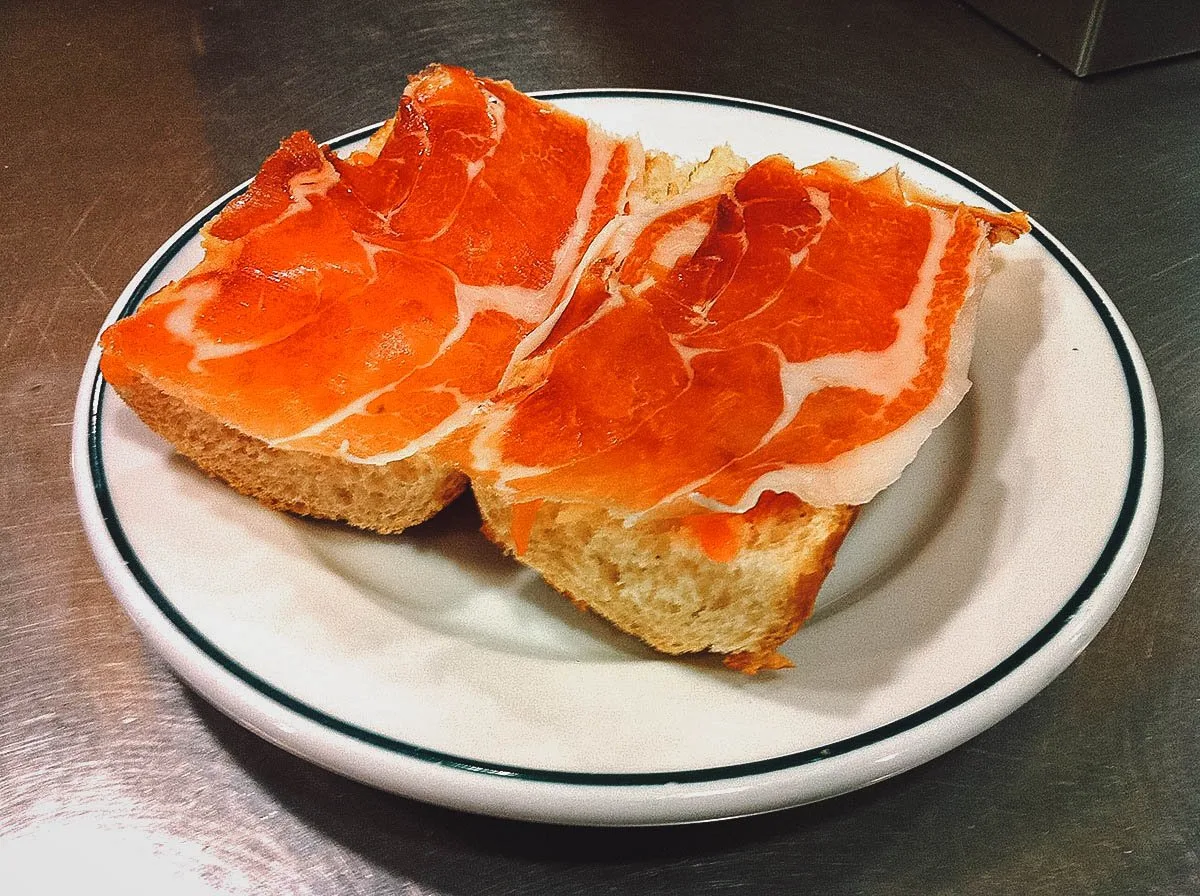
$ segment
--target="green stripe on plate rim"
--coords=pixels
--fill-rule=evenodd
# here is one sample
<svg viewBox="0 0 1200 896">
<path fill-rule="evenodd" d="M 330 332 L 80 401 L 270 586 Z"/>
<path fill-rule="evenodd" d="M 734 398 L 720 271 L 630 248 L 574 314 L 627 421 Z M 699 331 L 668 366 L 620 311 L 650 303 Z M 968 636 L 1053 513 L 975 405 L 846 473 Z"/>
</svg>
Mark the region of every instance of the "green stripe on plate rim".
<svg viewBox="0 0 1200 896">
<path fill-rule="evenodd" d="M 97 370 L 93 384 L 88 429 L 89 459 L 95 494 L 110 537 L 138 584 L 162 614 L 198 649 L 241 682 L 281 706 L 340 735 L 414 759 L 465 772 L 537 782 L 598 786 L 658 785 L 714 782 L 785 770 L 848 754 L 918 727 L 982 694 L 1040 651 L 1079 611 L 1104 579 L 1125 542 L 1140 499 L 1145 471 L 1147 436 L 1144 397 L 1131 352 L 1106 301 L 1078 266 L 1035 221 L 1030 235 L 1070 273 L 1103 322 L 1119 358 L 1130 400 L 1133 435 L 1133 455 L 1125 497 L 1111 534 L 1086 578 L 1050 621 L 1016 651 L 976 680 L 922 709 L 880 727 L 826 745 L 762 760 L 715 767 L 658 772 L 607 773 L 562 771 L 493 763 L 420 747 L 338 719 L 299 700 L 250 671 L 222 651 L 190 623 L 157 586 L 128 541 L 116 513 L 107 484 L 100 441 L 100 421 L 104 403 L 103 381 Z M 1012 212 L 1017 208 L 994 192 L 943 163 L 888 138 L 838 121 L 800 111 L 734 98 L 650 90 L 595 89 L 538 92 L 541 99 L 626 98 L 680 101 L 744 109 L 809 123 L 857 137 L 914 160 L 945 175 L 999 209 Z M 119 316 L 126 317 L 143 301 L 152 283 L 180 249 L 245 186 L 239 190 L 205 210 L 178 236 L 136 285 Z M 379 125 L 370 125 L 329 143 L 336 150 L 370 135 Z"/>
</svg>

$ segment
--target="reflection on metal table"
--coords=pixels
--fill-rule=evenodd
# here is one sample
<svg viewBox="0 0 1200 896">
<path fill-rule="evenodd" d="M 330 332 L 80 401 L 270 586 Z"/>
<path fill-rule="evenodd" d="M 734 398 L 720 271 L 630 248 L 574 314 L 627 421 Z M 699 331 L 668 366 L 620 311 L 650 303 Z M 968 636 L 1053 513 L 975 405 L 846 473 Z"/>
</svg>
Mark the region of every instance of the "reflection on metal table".
<svg viewBox="0 0 1200 896">
<path fill-rule="evenodd" d="M 1200 63 L 1194 56 L 1078 80 L 961 4 L 881 1 L 843 9 L 837 4 L 725 6 L 524 4 L 253 8 L 180 4 L 152 9 L 33 7 L 3 10 L 6 124 L 0 240 L 7 322 L 0 368 L 6 414 L 0 613 L 0 870 L 25 888 L 54 892 L 119 877 L 128 886 L 172 884 L 193 892 L 596 892 L 815 888 L 831 892 L 1192 892 L 1200 890 L 1200 796 L 1193 785 L 1200 677 L 1189 657 L 1200 626 L 1196 451 L 1200 406 L 1193 369 L 1200 345 L 1196 280 L 1200 171 L 1193 148 L 1200 125 Z M 1026 209 L 1095 275 L 1142 350 L 1162 408 L 1166 466 L 1158 529 L 1129 592 L 1086 652 L 1032 700 L 960 747 L 897 777 L 825 802 L 744 820 L 645 830 L 556 827 L 463 814 L 371 789 L 296 758 L 243 729 L 181 683 L 136 632 L 97 570 L 75 502 L 68 459 L 73 399 L 99 325 L 137 269 L 182 223 L 250 174 L 284 134 L 305 127 L 324 140 L 389 115 L 406 74 L 435 59 L 457 62 L 532 90 L 606 86 L 680 90 L 744 97 L 853 123 L 941 159 Z"/>
</svg>

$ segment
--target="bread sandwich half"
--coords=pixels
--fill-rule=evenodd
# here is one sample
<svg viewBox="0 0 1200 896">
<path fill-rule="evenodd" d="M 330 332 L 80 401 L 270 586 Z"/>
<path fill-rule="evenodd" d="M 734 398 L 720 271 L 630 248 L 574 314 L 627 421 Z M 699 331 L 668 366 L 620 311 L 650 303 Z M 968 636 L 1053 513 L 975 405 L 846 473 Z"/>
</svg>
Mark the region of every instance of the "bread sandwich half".
<svg viewBox="0 0 1200 896">
<path fill-rule="evenodd" d="M 776 156 L 748 166 L 727 150 L 717 150 L 705 164 L 687 170 L 656 158 L 666 190 L 632 199 L 630 210 L 605 232 L 565 309 L 536 352 L 518 363 L 500 394 L 485 407 L 463 458 L 483 515 L 486 533 L 575 601 L 667 653 L 715 652 L 746 673 L 791 664 L 777 649 L 805 622 L 858 508 L 895 480 L 966 392 L 975 316 L 993 242 L 1014 240 L 1028 226 L 1023 215 L 1002 215 L 933 197 L 894 171 L 868 177 L 847 163 L 829 162 L 801 169 Z"/>
<path fill-rule="evenodd" d="M 621 210 L 644 169 L 639 141 L 612 137 L 588 122 L 460 68 L 433 66 L 411 79 L 395 114 L 360 150 L 344 158 L 300 132 L 284 141 L 245 190 L 204 227 L 202 262 L 102 333 L 102 371 L 107 380 L 145 422 L 203 470 L 273 507 L 392 534 L 431 517 L 465 488 L 465 473 L 431 450 L 488 399 L 529 336 L 568 297 L 578 264 L 600 230 Z"/>
</svg>

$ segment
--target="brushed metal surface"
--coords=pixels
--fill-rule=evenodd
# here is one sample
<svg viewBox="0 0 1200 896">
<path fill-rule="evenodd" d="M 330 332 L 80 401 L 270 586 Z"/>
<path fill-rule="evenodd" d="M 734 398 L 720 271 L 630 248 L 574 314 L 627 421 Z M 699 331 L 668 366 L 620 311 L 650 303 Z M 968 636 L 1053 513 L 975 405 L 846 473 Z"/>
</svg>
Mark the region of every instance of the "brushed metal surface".
<svg viewBox="0 0 1200 896">
<path fill-rule="evenodd" d="M 1200 893 L 1200 583 L 1200 70 L 1200 59 L 1183 59 L 1080 82 L 956 2 L 564 3 L 427 1 L 419 3 L 3 4 L 0 14 L 0 413 L 0 875 L 6 892 L 136 891 L 247 893 L 672 893 L 689 891 L 867 893 Z M 373 791 L 297 760 L 241 729 L 188 692 L 142 644 L 97 573 L 76 513 L 68 464 L 71 407 L 85 355 L 103 317 L 135 270 L 186 218 L 252 172 L 283 135 L 302 126 L 324 139 L 390 114 L 406 74 L 435 59 L 461 63 L 529 89 L 630 85 L 739 95 L 837 117 L 914 145 L 966 171 L 1026 208 L 1071 248 L 1114 298 L 1143 349 L 1159 393 L 1166 435 L 1166 477 L 1159 527 L 1139 577 L 1106 629 L 1072 667 L 1026 707 L 965 746 L 902 777 L 830 802 L 755 819 L 661 831 L 578 831 L 474 818 Z"/>
</svg>

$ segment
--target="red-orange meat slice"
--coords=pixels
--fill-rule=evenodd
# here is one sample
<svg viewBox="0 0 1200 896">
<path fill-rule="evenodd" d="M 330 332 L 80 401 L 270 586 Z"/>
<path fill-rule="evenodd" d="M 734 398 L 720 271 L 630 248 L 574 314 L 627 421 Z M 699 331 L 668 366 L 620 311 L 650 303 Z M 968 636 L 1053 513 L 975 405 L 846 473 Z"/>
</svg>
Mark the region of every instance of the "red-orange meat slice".
<svg viewBox="0 0 1200 896">
<path fill-rule="evenodd" d="M 976 294 L 989 242 L 1014 238 L 1028 227 L 1023 214 L 1003 215 L 945 202 L 922 193 L 892 172 L 865 180 L 845 165 L 828 163 L 799 171 L 779 156 L 755 164 L 716 193 L 704 187 L 695 202 L 677 201 L 656 220 L 629 219 L 637 233 L 617 233 L 609 243 L 617 249 L 592 264 L 553 333 L 537 377 L 504 395 L 472 446 L 477 475 L 492 478 L 517 501 L 551 499 L 601 504 L 626 515 L 748 510 L 766 492 L 791 493 L 815 505 L 862 504 L 897 477 L 929 433 L 965 393 Z M 705 228 L 697 249 L 683 254 L 661 249 L 686 227 L 694 231 L 698 220 Z"/>
<path fill-rule="evenodd" d="M 589 243 L 621 209 L 642 165 L 639 143 L 610 137 L 586 122 L 519 93 L 508 84 L 477 78 L 462 69 L 434 66 L 412 79 L 395 116 L 365 150 L 343 159 L 301 132 L 284 141 L 247 189 L 210 224 L 204 235 L 205 260 L 189 274 L 148 299 L 136 314 L 104 332 L 102 370 L 112 383 L 143 377 L 163 391 L 271 444 L 379 463 L 417 452 L 467 420 L 472 409 L 493 392 L 519 344 L 562 303 Z"/>
</svg>

